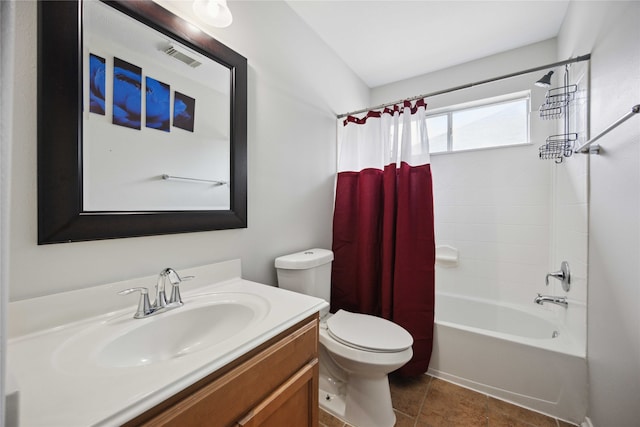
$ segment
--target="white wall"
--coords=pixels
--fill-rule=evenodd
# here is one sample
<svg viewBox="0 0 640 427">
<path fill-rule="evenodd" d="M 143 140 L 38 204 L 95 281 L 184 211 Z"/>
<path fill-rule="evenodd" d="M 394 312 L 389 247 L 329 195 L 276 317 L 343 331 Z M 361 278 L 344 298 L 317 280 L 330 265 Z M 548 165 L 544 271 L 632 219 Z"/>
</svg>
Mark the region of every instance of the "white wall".
<svg viewBox="0 0 640 427">
<path fill-rule="evenodd" d="M 11 48 L 15 30 L 13 19 L 15 10 L 12 3 L 2 2 L 0 6 L 0 320 L 0 415 L 0 426 L 5 426 L 5 420 L 11 416 L 8 410 L 10 406 L 5 398 L 6 394 L 12 392 L 6 383 L 6 343 L 8 335 L 7 320 L 7 311 L 9 295 L 8 253 L 9 217 L 9 176 L 11 168 L 11 149 L 10 138 L 12 123 L 12 113 L 9 102 L 13 95 L 13 89 L 9 82 L 13 73 L 13 67 L 10 60 L 15 51 Z"/>
<path fill-rule="evenodd" d="M 617 426 L 622 427 L 637 426 L 640 419 L 640 309 L 640 144 L 640 118 L 635 116 L 599 141 L 603 148 L 603 154 L 590 157 L 588 292 L 588 355 L 590 394 L 588 415 L 595 427 Z M 574 2 L 570 5 L 558 39 L 558 56 L 562 57 L 591 52 L 591 133 L 593 137 L 640 102 L 640 2 Z"/>
<path fill-rule="evenodd" d="M 231 6 L 235 21 L 229 28 L 216 31 L 218 39 L 247 58 L 249 66 L 248 103 L 248 229 L 243 229 L 39 246 L 36 242 L 37 229 L 36 106 L 36 2 L 16 2 L 16 74 L 12 84 L 17 95 L 13 102 L 13 153 L 10 252 L 10 300 L 16 300 L 153 274 L 168 266 L 178 269 L 227 259 L 242 258 L 244 278 L 270 284 L 276 283 L 273 261 L 277 256 L 313 246 L 330 247 L 335 163 L 336 114 L 358 105 L 369 105 L 369 90 L 354 74 L 283 2 L 234 2 Z"/>
</svg>

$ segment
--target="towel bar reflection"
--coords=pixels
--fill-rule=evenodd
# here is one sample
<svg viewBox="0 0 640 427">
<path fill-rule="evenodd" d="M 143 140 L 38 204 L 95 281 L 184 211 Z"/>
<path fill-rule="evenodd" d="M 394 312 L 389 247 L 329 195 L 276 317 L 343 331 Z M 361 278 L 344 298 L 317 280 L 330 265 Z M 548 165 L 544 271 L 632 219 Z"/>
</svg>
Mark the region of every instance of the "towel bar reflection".
<svg viewBox="0 0 640 427">
<path fill-rule="evenodd" d="M 592 146 L 593 143 L 630 118 L 636 114 L 640 113 L 640 104 L 636 104 L 638 105 L 633 106 L 631 110 L 615 122 L 605 129 L 599 134 L 596 137 L 592 138 L 574 150 L 575 153 L 583 153 L 598 154 L 599 150 L 599 146 L 597 145 Z"/>
<path fill-rule="evenodd" d="M 211 180 L 195 178 L 187 177 L 174 176 L 166 174 L 162 174 L 161 177 L 164 180 L 182 180 L 200 182 L 211 183 L 215 186 L 221 186 L 227 184 L 227 182 L 225 181 Z"/>
</svg>

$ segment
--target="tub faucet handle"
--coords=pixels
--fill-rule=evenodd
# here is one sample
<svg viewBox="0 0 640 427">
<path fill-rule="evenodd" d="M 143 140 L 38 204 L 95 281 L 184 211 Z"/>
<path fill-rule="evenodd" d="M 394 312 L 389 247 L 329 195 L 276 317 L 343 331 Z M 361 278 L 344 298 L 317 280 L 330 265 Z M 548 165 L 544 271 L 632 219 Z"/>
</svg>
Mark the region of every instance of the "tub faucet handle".
<svg viewBox="0 0 640 427">
<path fill-rule="evenodd" d="M 564 278 L 564 274 L 562 271 L 558 271 L 556 272 L 549 273 L 546 275 L 545 282 L 546 286 L 550 285 L 549 284 L 549 277 L 551 277 L 555 278 L 559 280 L 563 280 Z"/>
<path fill-rule="evenodd" d="M 549 277 L 551 277 L 560 280 L 562 283 L 562 287 L 565 292 L 568 292 L 570 289 L 571 277 L 568 263 L 564 260 L 561 264 L 561 270 L 547 274 L 545 278 L 545 283 L 547 287 L 549 284 Z"/>
</svg>

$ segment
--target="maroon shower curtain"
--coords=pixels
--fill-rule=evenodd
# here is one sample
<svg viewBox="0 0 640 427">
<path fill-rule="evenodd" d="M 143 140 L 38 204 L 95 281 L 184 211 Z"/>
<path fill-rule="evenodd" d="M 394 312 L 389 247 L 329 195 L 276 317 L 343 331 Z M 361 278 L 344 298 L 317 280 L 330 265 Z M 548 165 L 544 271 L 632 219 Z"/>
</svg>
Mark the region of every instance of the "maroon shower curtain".
<svg viewBox="0 0 640 427">
<path fill-rule="evenodd" d="M 384 166 L 383 170 L 375 168 L 367 168 L 360 171 L 346 171 L 338 173 L 333 227 L 333 261 L 331 307 L 334 312 L 340 309 L 379 316 L 391 320 L 408 330 L 414 338 L 413 357 L 399 372 L 403 376 L 421 375 L 427 371 L 430 360 L 433 340 L 435 248 L 431 170 L 429 163 L 413 166 L 402 160 L 398 168 L 395 162 Z M 346 121 L 348 126 L 359 124 Z"/>
</svg>

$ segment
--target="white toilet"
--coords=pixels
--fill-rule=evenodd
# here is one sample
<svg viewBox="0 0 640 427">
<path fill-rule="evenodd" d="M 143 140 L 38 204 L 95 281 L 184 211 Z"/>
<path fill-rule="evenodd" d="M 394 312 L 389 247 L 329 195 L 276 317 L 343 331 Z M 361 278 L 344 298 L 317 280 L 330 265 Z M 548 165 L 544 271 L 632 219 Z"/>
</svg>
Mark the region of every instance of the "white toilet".
<svg viewBox="0 0 640 427">
<path fill-rule="evenodd" d="M 320 406 L 327 411 L 357 427 L 392 427 L 396 418 L 393 411 L 387 374 L 406 364 L 412 357 L 413 338 L 406 330 L 390 321 L 378 317 L 339 310 L 333 315 L 326 310 L 320 313 L 320 390 L 319 394 Z M 323 249 L 311 249 L 306 251 L 279 257 L 275 261 L 280 288 L 318 297 L 330 303 L 332 251 Z"/>
</svg>

